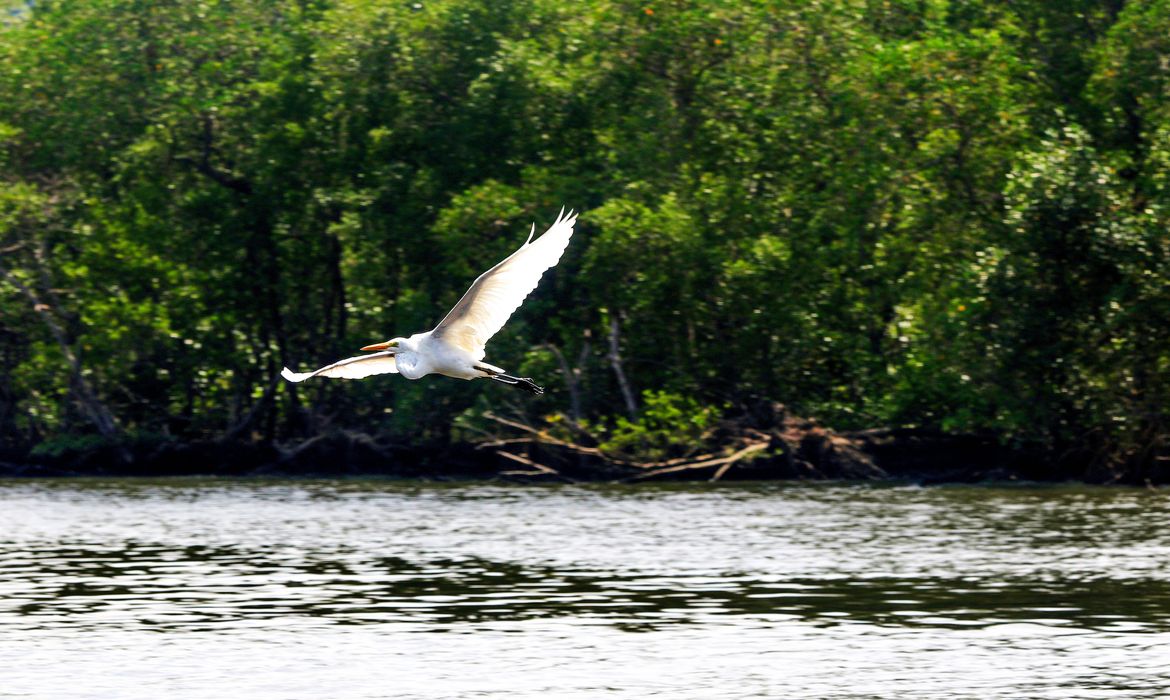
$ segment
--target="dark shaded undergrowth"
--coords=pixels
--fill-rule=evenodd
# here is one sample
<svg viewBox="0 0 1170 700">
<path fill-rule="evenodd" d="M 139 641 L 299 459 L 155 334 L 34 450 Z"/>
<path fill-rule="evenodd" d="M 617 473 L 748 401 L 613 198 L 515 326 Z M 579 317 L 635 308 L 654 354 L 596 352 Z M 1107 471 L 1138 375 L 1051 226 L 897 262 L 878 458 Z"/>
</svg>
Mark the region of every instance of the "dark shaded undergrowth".
<svg viewBox="0 0 1170 700">
<path fill-rule="evenodd" d="M 500 419 L 508 433 L 482 440 L 418 445 L 353 431 L 332 431 L 295 443 L 227 441 L 180 441 L 155 437 L 129 441 L 82 440 L 26 451 L 10 450 L 0 453 L 0 477 L 144 476 L 373 477 L 437 479 L 496 479 L 524 482 L 641 482 L 665 480 L 709 481 L 758 480 L 904 480 L 922 483 L 965 483 L 991 481 L 1051 481 L 1080 480 L 1091 484 L 1170 484 L 1170 472 L 1164 460 L 1154 460 L 1145 470 L 1131 464 L 1110 467 L 1096 456 L 1081 452 L 1056 453 L 1034 445 L 1006 445 L 989 435 L 950 434 L 931 429 L 878 429 L 836 432 L 812 420 L 791 415 L 782 405 L 772 404 L 732 420 L 724 420 L 712 431 L 704 448 L 677 446 L 682 456 L 652 461 L 637 460 L 583 443 L 570 441 L 517 421 Z"/>
</svg>

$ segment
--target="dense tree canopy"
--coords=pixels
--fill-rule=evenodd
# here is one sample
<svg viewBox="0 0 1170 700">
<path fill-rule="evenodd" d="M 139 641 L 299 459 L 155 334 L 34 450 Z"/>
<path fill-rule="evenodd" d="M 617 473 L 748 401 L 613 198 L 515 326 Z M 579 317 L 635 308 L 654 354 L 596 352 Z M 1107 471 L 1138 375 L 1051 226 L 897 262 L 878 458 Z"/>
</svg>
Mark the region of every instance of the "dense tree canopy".
<svg viewBox="0 0 1170 700">
<path fill-rule="evenodd" d="M 86 432 L 291 439 L 342 426 L 421 440 L 449 440 L 485 408 L 504 405 L 535 418 L 562 414 L 619 432 L 676 415 L 681 436 L 696 418 L 761 399 L 776 399 L 842 428 L 887 424 L 984 431 L 1143 470 L 1170 450 L 1170 1 L 802 0 L 798 2 L 469 0 L 376 1 L 370 0 L 42 0 L 6 6 L 0 26 L 0 440 L 17 446 Z M 521 243 L 530 222 L 550 223 L 563 203 L 584 211 L 570 252 L 489 348 L 493 363 L 544 379 L 550 391 L 537 401 L 485 383 L 388 379 L 289 386 L 274 380 L 281 366 L 321 365 L 373 340 L 430 328 L 480 271 Z"/>
</svg>

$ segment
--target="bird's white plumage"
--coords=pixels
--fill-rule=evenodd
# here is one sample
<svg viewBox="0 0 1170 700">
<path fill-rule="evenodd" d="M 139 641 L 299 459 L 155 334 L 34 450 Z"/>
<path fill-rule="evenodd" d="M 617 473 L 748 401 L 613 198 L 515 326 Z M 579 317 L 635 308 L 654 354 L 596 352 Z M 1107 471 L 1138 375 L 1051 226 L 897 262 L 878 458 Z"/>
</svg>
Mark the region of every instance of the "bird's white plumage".
<svg viewBox="0 0 1170 700">
<path fill-rule="evenodd" d="M 563 211 L 555 222 L 539 239 L 528 241 L 507 258 L 481 275 L 447 315 L 432 332 L 433 337 L 446 341 L 473 355 L 476 360 L 483 360 L 485 345 L 503 326 L 512 314 L 537 285 L 546 270 L 557 264 L 569 242 L 577 216 L 572 210 L 566 215 Z"/>
<path fill-rule="evenodd" d="M 527 240 L 519 249 L 477 278 L 460 300 L 432 331 L 377 344 L 369 349 L 391 348 L 384 351 L 345 359 L 312 372 L 297 373 L 285 368 L 281 375 L 289 381 L 298 382 L 317 376 L 355 379 L 383 373 L 399 373 L 410 380 L 433 373 L 464 379 L 500 375 L 513 382 L 500 368 L 483 363 L 486 343 L 494 336 L 537 285 L 546 270 L 557 264 L 570 240 L 577 217 L 571 209 L 566 215 L 563 209 L 554 224 L 537 239 L 533 241 L 534 226 Z M 528 379 L 519 380 L 535 387 Z"/>
<path fill-rule="evenodd" d="M 334 378 L 359 379 L 378 374 L 398 372 L 393 351 L 386 351 L 352 357 L 344 359 L 312 372 L 300 373 L 293 372 L 287 368 L 282 369 L 282 377 L 291 382 L 301 382 L 307 379 L 318 376 Z"/>
</svg>

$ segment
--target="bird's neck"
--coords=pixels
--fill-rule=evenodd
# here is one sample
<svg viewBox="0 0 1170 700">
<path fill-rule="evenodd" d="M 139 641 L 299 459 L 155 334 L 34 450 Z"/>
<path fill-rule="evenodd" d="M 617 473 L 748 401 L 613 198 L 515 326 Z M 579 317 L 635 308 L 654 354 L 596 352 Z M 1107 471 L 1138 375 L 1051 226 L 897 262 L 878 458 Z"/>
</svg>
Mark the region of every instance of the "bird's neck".
<svg viewBox="0 0 1170 700">
<path fill-rule="evenodd" d="M 419 353 L 412 349 L 400 349 L 395 355 L 396 366 L 400 374 L 407 379 L 417 379 L 429 373 L 429 369 L 425 366 L 426 364 L 423 357 Z"/>
</svg>

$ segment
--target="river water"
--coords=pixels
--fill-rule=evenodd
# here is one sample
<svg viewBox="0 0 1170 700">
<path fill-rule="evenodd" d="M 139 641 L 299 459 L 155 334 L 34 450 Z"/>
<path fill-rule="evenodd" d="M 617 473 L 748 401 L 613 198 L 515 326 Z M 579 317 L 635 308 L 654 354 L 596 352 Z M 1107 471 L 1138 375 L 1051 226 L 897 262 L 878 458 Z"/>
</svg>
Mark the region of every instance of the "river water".
<svg viewBox="0 0 1170 700">
<path fill-rule="evenodd" d="M 851 485 L 679 485 L 624 487 L 457 485 L 371 481 L 62 480 L 0 482 L 0 698 L 266 698 L 807 698 L 1158 698 L 1170 695 L 1170 492 L 1072 487 L 930 487 Z"/>
</svg>

